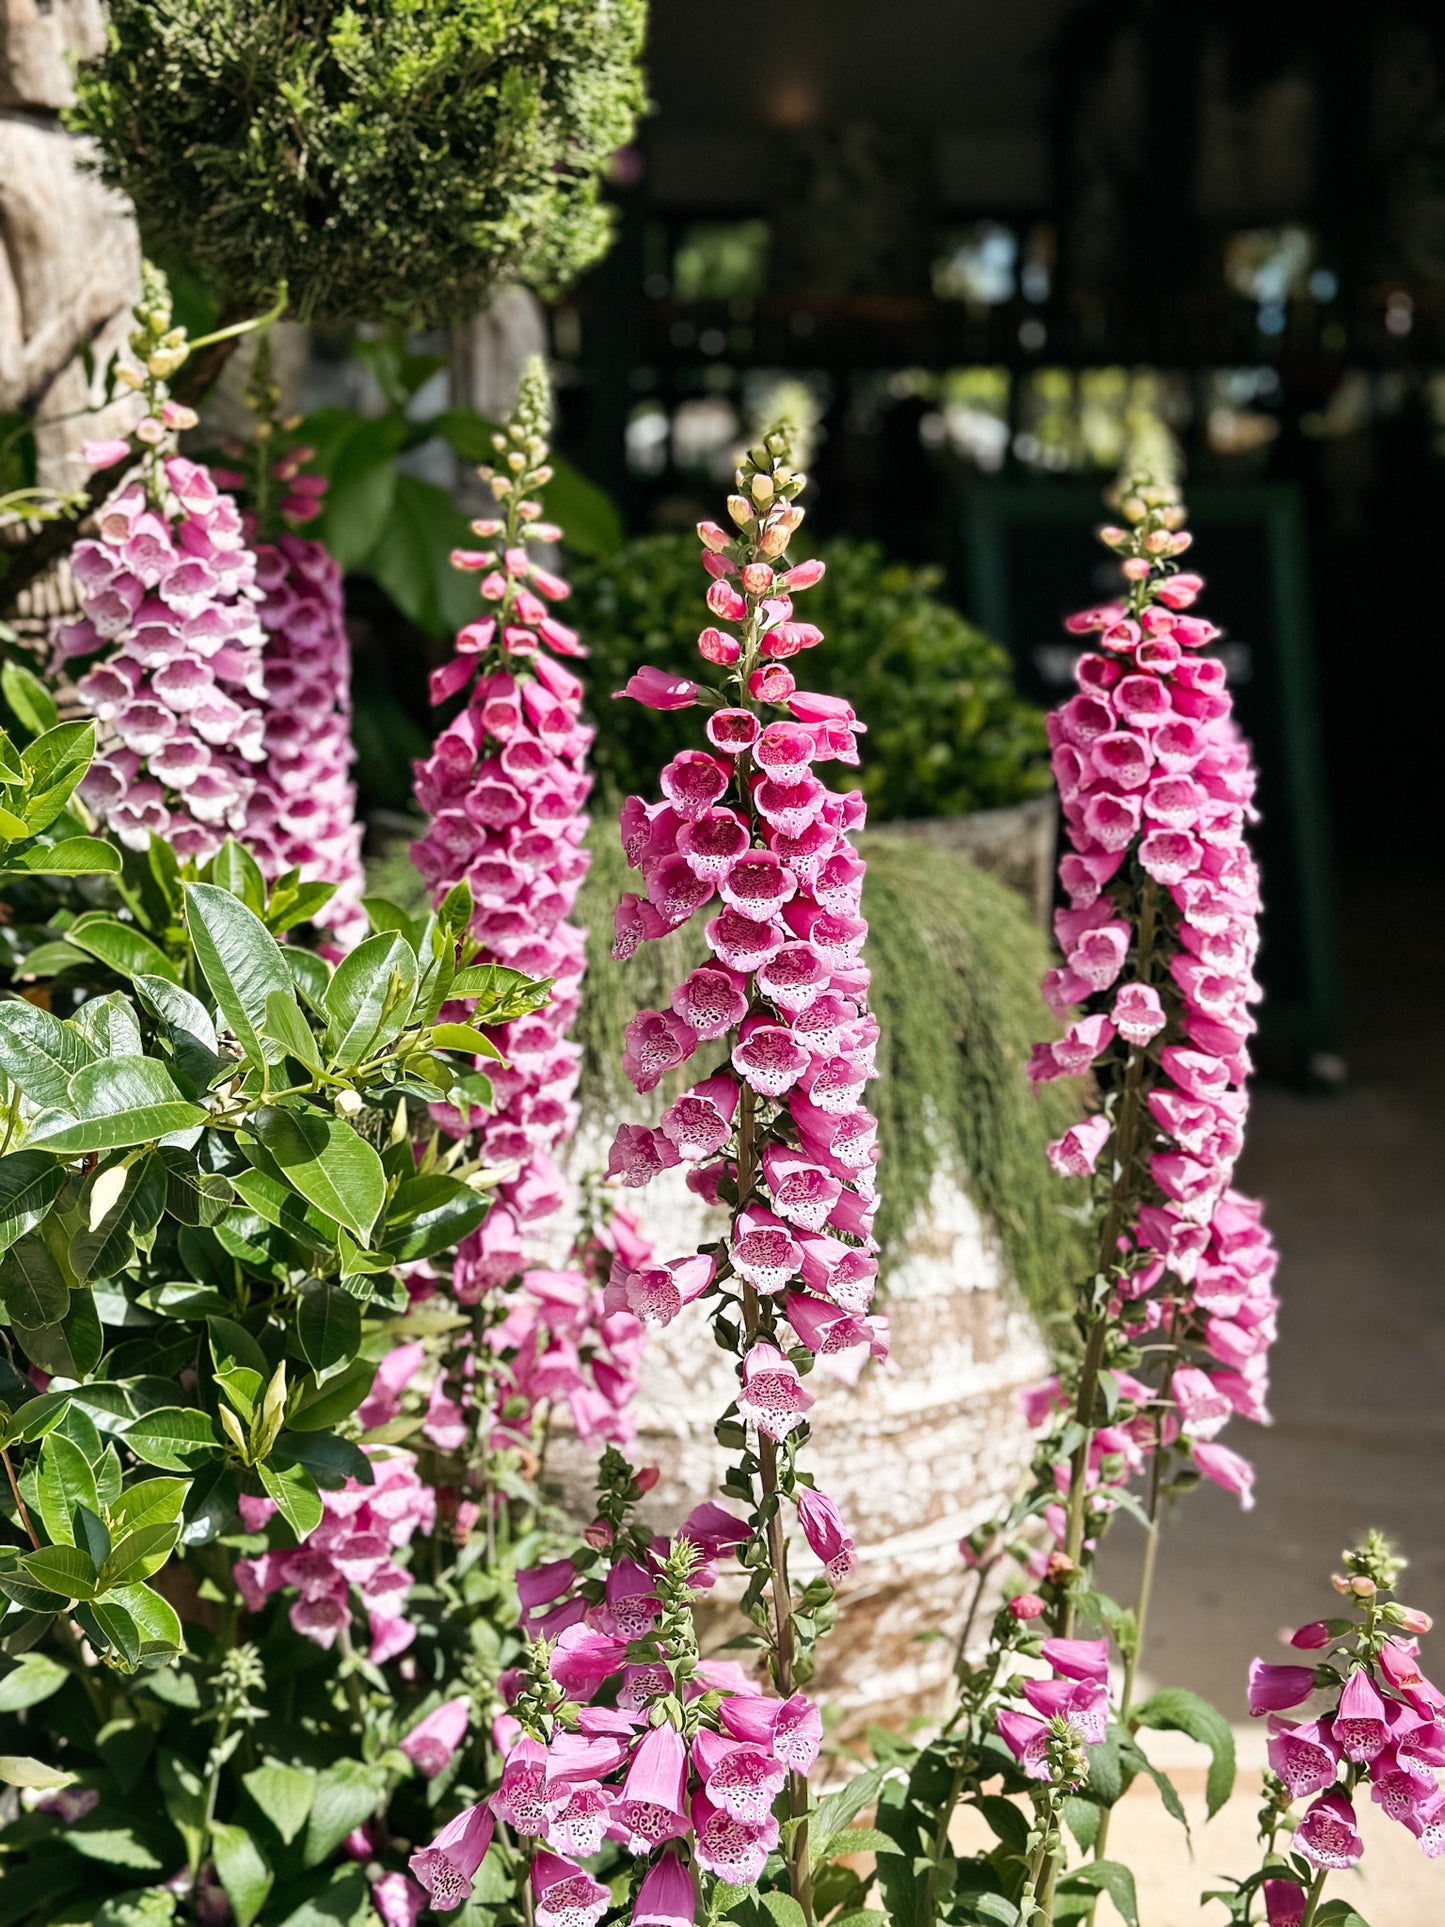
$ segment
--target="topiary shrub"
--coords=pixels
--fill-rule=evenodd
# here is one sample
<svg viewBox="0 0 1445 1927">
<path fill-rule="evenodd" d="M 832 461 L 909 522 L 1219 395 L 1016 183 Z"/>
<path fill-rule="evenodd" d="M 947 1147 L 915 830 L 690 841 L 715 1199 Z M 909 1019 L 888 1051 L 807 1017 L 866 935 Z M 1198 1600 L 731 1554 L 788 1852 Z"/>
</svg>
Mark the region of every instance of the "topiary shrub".
<svg viewBox="0 0 1445 1927">
<path fill-rule="evenodd" d="M 818 548 L 828 571 L 801 611 L 828 636 L 828 647 L 789 663 L 802 686 L 847 696 L 868 726 L 858 779 L 875 822 L 956 815 L 1018 802 L 1049 787 L 1043 714 L 1016 696 L 1007 654 L 937 596 L 941 572 L 887 560 L 878 545 L 837 539 Z M 698 585 L 695 539 L 690 535 L 657 535 L 634 540 L 607 559 L 576 571 L 571 618 L 588 641 L 593 710 L 602 726 L 594 755 L 600 781 L 625 795 L 646 786 L 658 758 L 690 742 L 687 714 L 660 714 L 607 700 L 643 662 L 692 675 L 699 632 L 709 621 Z"/>
<path fill-rule="evenodd" d="M 81 70 L 72 124 L 97 138 L 102 176 L 133 199 L 148 246 L 218 277 L 235 303 L 266 305 L 283 279 L 301 319 L 394 316 L 422 325 L 478 312 L 499 280 L 517 279 L 544 290 L 565 283 L 598 258 L 608 242 L 609 214 L 599 202 L 599 171 L 631 134 L 644 99 L 638 62 L 646 17 L 644 0 L 318 0 L 111 0 L 107 52 Z"/>
</svg>

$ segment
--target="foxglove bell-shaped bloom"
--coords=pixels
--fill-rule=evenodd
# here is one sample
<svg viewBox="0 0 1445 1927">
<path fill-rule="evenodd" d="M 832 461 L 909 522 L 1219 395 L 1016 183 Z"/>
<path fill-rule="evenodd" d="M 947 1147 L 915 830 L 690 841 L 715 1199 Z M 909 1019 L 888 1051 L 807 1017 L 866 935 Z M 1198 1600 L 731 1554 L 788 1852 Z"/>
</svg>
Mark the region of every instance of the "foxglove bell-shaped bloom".
<svg viewBox="0 0 1445 1927">
<path fill-rule="evenodd" d="M 631 1916 L 631 1927 L 694 1927 L 696 1916 L 696 1898 L 693 1880 L 690 1872 L 676 1853 L 667 1850 L 651 1865 L 638 1890 Z"/>
<path fill-rule="evenodd" d="M 490 1846 L 495 1824 L 491 1808 L 484 1802 L 465 1810 L 448 1823 L 428 1846 L 412 1854 L 407 1865 L 428 1896 L 431 1907 L 439 1912 L 452 1910 L 470 1897 L 473 1879 Z"/>
<path fill-rule="evenodd" d="M 1358 1831 L 1353 1806 L 1344 1793 L 1324 1793 L 1312 1804 L 1297 1827 L 1293 1839 L 1294 1848 L 1316 1867 L 1329 1870 L 1343 1870 L 1356 1864 L 1363 1855 L 1363 1843 Z"/>
</svg>

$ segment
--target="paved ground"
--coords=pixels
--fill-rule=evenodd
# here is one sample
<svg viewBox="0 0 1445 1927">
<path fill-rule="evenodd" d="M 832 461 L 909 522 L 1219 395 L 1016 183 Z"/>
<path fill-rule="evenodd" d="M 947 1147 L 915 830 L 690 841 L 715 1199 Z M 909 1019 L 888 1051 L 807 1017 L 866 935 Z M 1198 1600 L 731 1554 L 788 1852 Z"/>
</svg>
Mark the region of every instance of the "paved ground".
<svg viewBox="0 0 1445 1927">
<path fill-rule="evenodd" d="M 1385 1528 L 1412 1557 L 1407 1597 L 1440 1622 L 1424 1653 L 1445 1680 L 1445 1111 L 1445 888 L 1416 881 L 1349 889 L 1343 908 L 1351 1083 L 1330 1099 L 1264 1089 L 1257 1098 L 1240 1183 L 1264 1198 L 1281 1253 L 1282 1332 L 1275 1355 L 1272 1430 L 1230 1440 L 1257 1463 L 1257 1506 L 1248 1513 L 1213 1489 L 1193 1495 L 1169 1530 L 1162 1560 L 1146 1669 L 1155 1682 L 1192 1686 L 1247 1727 L 1243 1679 L 1253 1654 L 1277 1657 L 1277 1629 L 1327 1614 L 1333 1598 L 1328 1582 L 1342 1546 L 1368 1524 Z M 1242 1785 L 1234 1818 L 1217 1820 L 1199 1839 L 1192 1866 L 1151 1790 L 1130 1801 L 1116 1839 L 1136 1845 L 1148 1872 L 1140 1894 L 1144 1927 L 1176 1927 L 1222 1914 L 1198 1909 L 1200 1874 L 1248 1866 L 1253 1812 Z M 1427 1863 L 1401 1829 L 1383 1821 L 1370 1829 L 1364 1879 L 1346 1888 L 1373 1927 L 1421 1927 L 1445 1922 L 1445 1862 Z M 1120 1598 L 1131 1598 L 1134 1549 L 1122 1524 L 1109 1546 L 1103 1583 Z M 1261 1735 L 1241 1733 L 1241 1749 L 1262 1758 Z"/>
</svg>

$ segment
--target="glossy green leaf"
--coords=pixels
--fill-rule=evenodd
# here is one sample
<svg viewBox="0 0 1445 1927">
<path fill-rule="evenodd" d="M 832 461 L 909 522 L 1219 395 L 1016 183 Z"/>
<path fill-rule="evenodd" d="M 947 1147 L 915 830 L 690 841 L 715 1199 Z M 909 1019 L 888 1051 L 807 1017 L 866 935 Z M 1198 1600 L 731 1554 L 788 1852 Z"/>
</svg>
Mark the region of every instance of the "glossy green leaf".
<svg viewBox="0 0 1445 1927">
<path fill-rule="evenodd" d="M 22 1000 L 0 1002 L 0 1068 L 35 1104 L 65 1108 L 69 1101 L 69 1081 L 76 1072 L 96 1059 L 97 1054 L 72 1024 L 63 1023 L 48 1011 Z"/>
<path fill-rule="evenodd" d="M 162 978 L 143 974 L 134 979 L 136 992 L 144 1006 L 160 1021 L 162 1041 L 172 1052 L 176 1068 L 199 1092 L 209 1088 L 224 1063 L 234 1065 L 234 1059 L 223 1059 L 218 1051 L 214 1021 L 204 1005 L 187 990 Z"/>
<path fill-rule="evenodd" d="M 118 875 L 121 868 L 120 855 L 114 846 L 98 838 L 75 834 L 51 844 L 36 844 L 17 853 L 6 853 L 0 861 L 0 866 L 7 870 L 50 876 Z"/>
<path fill-rule="evenodd" d="M 256 1468 L 267 1493 L 275 1503 L 299 1541 L 305 1538 L 320 1522 L 323 1508 L 319 1493 L 309 1473 L 297 1463 L 283 1467 L 270 1462 L 262 1462 Z"/>
<path fill-rule="evenodd" d="M 58 1595 L 76 1600 L 90 1600 L 94 1595 L 97 1573 L 94 1563 L 87 1553 L 72 1545 L 52 1545 L 38 1548 L 23 1555 L 20 1561 L 21 1568 L 38 1584 Z"/>
<path fill-rule="evenodd" d="M 136 1056 L 143 1054 L 142 1034 L 130 998 L 119 990 L 88 999 L 70 1020 L 73 1027 L 91 1047 L 97 1057 Z"/>
<path fill-rule="evenodd" d="M 92 761 L 95 739 L 93 722 L 64 722 L 40 735 L 21 756 L 28 791 L 21 809 L 29 833 L 36 834 L 48 827 L 63 810 Z"/>
<path fill-rule="evenodd" d="M 7 1250 L 16 1240 L 34 1229 L 46 1216 L 65 1184 L 66 1174 L 63 1167 L 53 1155 L 39 1150 L 23 1150 L 0 1158 L 0 1251 Z"/>
<path fill-rule="evenodd" d="M 30 1756 L 0 1755 L 0 1783 L 22 1789 L 49 1791 L 73 1784 L 76 1775 L 50 1766 Z"/>
<path fill-rule="evenodd" d="M 168 1524 L 180 1520 L 190 1487 L 189 1482 L 178 1478 L 153 1478 L 138 1481 L 125 1488 L 108 1508 L 106 1515 L 114 1537 L 155 1524 Z"/>
<path fill-rule="evenodd" d="M 319 1042 L 305 1018 L 293 993 L 288 991 L 285 995 L 274 991 L 268 996 L 265 1022 L 262 1026 L 264 1033 L 311 1071 L 321 1070 L 322 1060 Z"/>
<path fill-rule="evenodd" d="M 59 720 L 59 711 L 50 690 L 30 669 L 15 661 L 6 661 L 0 671 L 0 691 L 9 707 L 25 729 L 37 736 L 55 727 Z"/>
<path fill-rule="evenodd" d="M 0 1259 L 0 1296 L 10 1320 L 16 1325 L 31 1330 L 58 1324 L 65 1316 L 69 1303 L 69 1288 L 57 1262 L 37 1236 L 19 1238 Z"/>
<path fill-rule="evenodd" d="M 431 1033 L 431 1043 L 437 1050 L 454 1050 L 500 1062 L 504 1061 L 502 1053 L 494 1041 L 483 1031 L 472 1025 L 448 1022 L 435 1025 Z"/>
<path fill-rule="evenodd" d="M 167 1145 L 160 1152 L 166 1171 L 166 1210 L 180 1223 L 192 1226 L 208 1226 L 216 1224 L 226 1215 L 235 1195 L 231 1180 L 221 1173 L 201 1172 L 192 1154 Z"/>
<path fill-rule="evenodd" d="M 283 956 L 295 988 L 311 1007 L 319 1009 L 323 1006 L 324 997 L 332 972 L 324 959 L 295 945 L 283 946 Z"/>
<path fill-rule="evenodd" d="M 1135 1883 L 1132 1872 L 1120 1862 L 1102 1860 L 1091 1862 L 1061 1876 L 1055 1889 L 1059 1901 L 1076 1899 L 1087 1904 L 1077 1907 L 1060 1907 L 1056 1902 L 1054 1917 L 1057 1921 L 1092 1916 L 1094 1896 L 1106 1892 L 1128 1927 L 1140 1927 Z"/>
<path fill-rule="evenodd" d="M 295 1460 L 323 1489 L 339 1489 L 350 1477 L 362 1484 L 375 1483 L 371 1462 L 357 1444 L 331 1431 L 283 1431 L 278 1436 L 272 1457 L 280 1464 Z"/>
<path fill-rule="evenodd" d="M 391 512 L 397 484 L 396 455 L 407 438 L 407 423 L 399 411 L 390 411 L 384 416 L 354 423 L 334 459 L 318 533 L 345 572 L 363 563 L 384 531 Z"/>
<path fill-rule="evenodd" d="M 133 1454 L 146 1463 L 177 1472 L 190 1472 L 219 1449 L 220 1442 L 211 1419 L 196 1407 L 159 1407 L 144 1414 L 124 1429 L 123 1441 Z"/>
<path fill-rule="evenodd" d="M 309 1279 L 303 1286 L 297 1309 L 297 1334 L 303 1356 L 315 1372 L 325 1372 L 356 1353 L 361 1337 L 361 1309 L 357 1299 L 331 1280 Z"/>
<path fill-rule="evenodd" d="M 250 1127 L 282 1175 L 308 1200 L 366 1243 L 385 1199 L 385 1178 L 379 1154 L 344 1121 L 322 1112 L 267 1106 L 254 1113 Z"/>
<path fill-rule="evenodd" d="M 289 1414 L 288 1423 L 292 1430 L 310 1432 L 331 1428 L 353 1413 L 367 1396 L 375 1376 L 375 1365 L 370 1361 L 359 1358 L 353 1364 L 321 1386 L 303 1395 L 296 1408 Z"/>
<path fill-rule="evenodd" d="M 80 1203 L 82 1227 L 70 1244 L 70 1262 L 77 1279 L 109 1278 L 131 1261 L 138 1242 L 154 1230 L 165 1210 L 168 1184 L 167 1165 L 158 1151 L 148 1151 L 121 1166 L 111 1166 L 93 1173 L 83 1188 Z"/>
<path fill-rule="evenodd" d="M 216 885 L 190 884 L 184 888 L 187 924 L 200 966 L 217 1003 L 250 1062 L 259 1066 L 263 1061 L 260 1033 L 271 992 L 292 995 L 292 979 L 280 948 L 259 919 L 237 898 Z"/>
<path fill-rule="evenodd" d="M 131 1585 L 145 1580 L 164 1565 L 179 1536 L 179 1522 L 157 1522 L 140 1526 L 115 1543 L 100 1572 L 100 1581 L 103 1588 Z"/>
<path fill-rule="evenodd" d="M 335 1221 L 299 1195 L 289 1183 L 268 1169 L 258 1168 L 238 1173 L 232 1182 L 236 1193 L 250 1209 L 268 1224 L 284 1232 L 313 1254 L 330 1253 L 337 1248 L 342 1229 Z M 248 1155 L 258 1160 L 266 1158 L 264 1150 L 255 1140 L 243 1138 L 239 1142 Z"/>
<path fill-rule="evenodd" d="M 207 1122 L 208 1112 L 184 1098 L 160 1061 L 142 1056 L 115 1056 L 87 1064 L 71 1078 L 68 1100 L 71 1117 L 49 1112 L 37 1121 L 31 1141 L 68 1154 L 132 1147 Z"/>
<path fill-rule="evenodd" d="M 388 1203 L 383 1246 L 396 1263 L 411 1263 L 452 1247 L 482 1223 L 490 1207 L 489 1200 L 459 1180 L 442 1173 L 432 1173 L 405 1180 Z"/>
<path fill-rule="evenodd" d="M 94 1472 L 85 1454 L 77 1444 L 56 1430 L 44 1439 L 40 1455 L 36 1481 L 37 1506 L 48 1536 L 53 1543 L 64 1546 L 75 1543 L 72 1521 L 77 1506 L 86 1506 L 94 1513 L 100 1509 Z"/>
<path fill-rule="evenodd" d="M 329 1061 L 342 1068 L 353 1066 L 381 1050 L 404 1030 L 414 999 L 420 970 L 416 955 L 405 938 L 385 933 L 368 938 L 340 962 L 323 999 L 329 1022 L 324 1045 Z"/>
<path fill-rule="evenodd" d="M 133 925 L 99 913 L 87 913 L 76 920 L 66 931 L 66 940 L 88 952 L 110 968 L 129 979 L 141 976 L 152 976 L 174 982 L 179 982 L 179 972 L 163 950 Z"/>
<path fill-rule="evenodd" d="M 212 860 L 209 880 L 216 886 L 226 890 L 241 900 L 260 917 L 265 908 L 267 893 L 264 876 L 252 853 L 229 834 Z"/>
</svg>

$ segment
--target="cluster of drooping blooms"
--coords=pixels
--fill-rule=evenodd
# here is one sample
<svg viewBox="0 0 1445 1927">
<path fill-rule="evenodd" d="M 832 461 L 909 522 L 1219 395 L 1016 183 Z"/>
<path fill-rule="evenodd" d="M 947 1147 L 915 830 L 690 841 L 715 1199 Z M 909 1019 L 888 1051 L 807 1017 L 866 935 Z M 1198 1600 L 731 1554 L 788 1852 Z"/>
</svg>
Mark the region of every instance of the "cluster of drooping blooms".
<svg viewBox="0 0 1445 1927">
<path fill-rule="evenodd" d="M 223 486 L 250 489 L 243 523 L 255 554 L 258 617 L 264 630 L 263 761 L 245 814 L 245 840 L 268 880 L 296 867 L 304 880 L 332 883 L 336 892 L 313 920 L 347 948 L 367 933 L 361 901 L 365 888 L 355 786 L 351 779 L 351 655 L 345 627 L 341 568 L 322 544 L 295 531 L 321 514 L 327 479 L 303 471 L 316 451 L 297 445 L 273 456 L 274 410 L 280 392 L 259 378 L 247 395 L 259 418 L 255 445 L 229 444 L 227 454 L 251 458 L 251 473 L 214 468 L 212 477 Z"/>
<path fill-rule="evenodd" d="M 81 600 L 81 618 L 56 626 L 56 669 L 89 661 L 76 683 L 77 695 L 97 720 L 100 748 L 80 788 L 84 799 L 128 847 L 145 849 L 152 834 L 165 837 L 180 855 L 206 859 L 229 832 L 243 832 L 264 751 L 264 633 L 258 617 L 255 557 L 246 546 L 240 512 L 205 469 L 174 454 L 157 464 L 160 486 L 130 483 L 101 508 L 96 538 L 76 544 L 71 565 Z M 167 437 L 184 417 L 176 411 L 160 426 Z"/>
<path fill-rule="evenodd" d="M 369 1623 L 369 1658 L 378 1664 L 407 1650 L 417 1632 L 404 1610 L 413 1577 L 394 1555 L 409 1545 L 416 1531 L 430 1532 L 436 1519 L 436 1494 L 417 1476 L 415 1456 L 411 1452 L 366 1446 L 376 1476 L 369 1486 L 348 1477 L 343 1488 L 322 1492 L 323 1519 L 299 1546 L 269 1550 L 237 1561 L 234 1577 L 248 1610 L 258 1612 L 271 1595 L 285 1588 L 297 1592 L 288 1614 L 295 1630 L 326 1650 L 352 1622 L 355 1588 Z M 277 1509 L 269 1498 L 243 1496 L 239 1502 L 243 1524 L 250 1533 L 262 1531 Z"/>
<path fill-rule="evenodd" d="M 1430 1616 L 1389 1598 L 1404 1564 L 1374 1532 L 1362 1546 L 1344 1554 L 1345 1571 L 1334 1576 L 1334 1586 L 1358 1615 L 1311 1622 L 1288 1637 L 1295 1650 L 1318 1655 L 1312 1665 L 1252 1662 L 1249 1675 L 1249 1712 L 1268 1716 L 1270 1770 L 1262 1829 L 1272 1852 L 1264 1886 L 1270 1927 L 1299 1927 L 1308 1887 L 1325 1872 L 1353 1867 L 1363 1855 L 1353 1799 L 1368 1784 L 1372 1800 L 1413 1835 L 1427 1857 L 1445 1854 L 1445 1796 L 1435 1770 L 1445 1765 L 1445 1694 L 1419 1670 L 1417 1635 L 1430 1631 Z M 1276 1833 L 1292 1824 L 1293 1865 L 1274 1848 Z M 1319 1693 L 1329 1702 L 1303 1719 L 1284 1716 Z M 1312 1802 L 1296 1821 L 1288 1810 L 1300 1799 Z"/>
<path fill-rule="evenodd" d="M 578 1239 L 566 1269 L 527 1268 L 500 1294 L 479 1276 L 465 1245 L 459 1250 L 450 1283 L 453 1297 L 466 1306 L 488 1300 L 495 1314 L 476 1335 L 470 1328 L 453 1334 L 449 1359 L 434 1371 L 427 1388 L 423 1435 L 441 1451 L 458 1451 L 474 1433 L 468 1410 L 490 1415 L 482 1434 L 490 1450 L 529 1449 L 536 1433 L 542 1408 L 565 1404 L 577 1436 L 584 1444 L 629 1444 L 635 1429 L 634 1405 L 644 1341 L 643 1328 L 632 1312 L 607 1308 L 604 1282 L 615 1264 L 646 1265 L 652 1249 L 630 1214 L 615 1208 Z M 397 1418 L 405 1391 L 424 1370 L 428 1346 L 419 1338 L 396 1346 L 380 1361 L 372 1391 L 358 1413 L 368 1430 Z M 431 1267 L 417 1266 L 407 1284 L 414 1305 L 437 1294 Z"/>
<path fill-rule="evenodd" d="M 694 1918 L 694 1881 L 689 1865 L 733 1887 L 757 1881 L 781 1834 L 773 1807 L 790 1774 L 805 1774 L 816 1761 L 822 1738 L 821 1714 L 805 1697 L 764 1695 L 735 1662 L 700 1659 L 691 1615 L 695 1588 L 712 1583 L 712 1561 L 750 1538 L 748 1525 L 714 1503 L 698 1507 L 671 1545 L 626 1522 L 627 1512 L 651 1481 L 609 1451 L 599 1468 L 600 1512 L 579 1554 L 518 1575 L 529 1631 L 537 1634 L 526 1672 L 510 1681 L 512 1707 L 496 1723 L 494 1737 L 505 1758 L 499 1784 L 486 1799 L 457 1816 L 409 1864 L 437 1911 L 461 1904 L 501 1822 L 515 1837 L 540 1843 L 531 1863 L 537 1917 L 594 1925 L 610 1902 L 609 1889 L 581 1865 L 610 1841 L 649 1861 L 631 1915 L 638 1927 L 657 1918 L 654 1908 L 664 1893 L 681 1924 Z"/>
<path fill-rule="evenodd" d="M 496 962 L 554 984 L 547 1005 L 496 1028 L 495 1040 L 505 1062 L 487 1065 L 497 1104 L 479 1131 L 479 1154 L 504 1173 L 486 1221 L 458 1248 L 452 1278 L 453 1294 L 464 1304 L 510 1294 L 507 1316 L 491 1335 L 513 1374 L 511 1428 L 540 1402 L 566 1397 L 585 1437 L 626 1438 L 638 1327 L 609 1317 L 585 1271 L 540 1270 L 528 1253 L 538 1228 L 564 1206 L 569 1191 L 552 1155 L 577 1127 L 576 1088 L 581 1052 L 566 1036 L 578 1008 L 585 957 L 585 935 L 569 919 L 587 863 L 583 806 L 590 787 L 586 758 L 593 731 L 580 720 L 581 684 L 555 657 L 584 654 L 576 636 L 550 610 L 569 593 L 566 583 L 534 559 L 528 545 L 559 540 L 561 530 L 543 520 L 537 494 L 552 476 L 546 458 L 549 403 L 545 370 L 534 360 L 524 376 L 515 413 L 497 442 L 499 464 L 482 470 L 500 513 L 472 525 L 489 547 L 453 555 L 456 566 L 479 573 L 484 613 L 459 631 L 454 658 L 432 676 L 434 701 L 470 692 L 416 772 L 418 800 L 431 816 L 427 832 L 412 848 L 417 867 L 438 898 L 464 880 L 471 890 L 480 962 Z"/>
<path fill-rule="evenodd" d="M 1048 1678 L 1017 1675 L 1008 1685 L 1016 1703 L 1002 1706 L 995 1716 L 997 1731 L 1027 1777 L 1045 1783 L 1057 1777 L 1053 1748 L 1059 1721 L 1066 1723 L 1080 1749 L 1104 1743 L 1110 1715 L 1107 1639 L 1050 1638 L 1043 1641 L 1040 1654 L 1053 1670 Z M 1015 1618 L 1021 1601 L 1011 1602 Z M 1016 1704 L 1020 1697 L 1028 1710 Z"/>
<path fill-rule="evenodd" d="M 1122 1411 L 1090 1435 L 1085 1473 L 1096 1517 L 1111 1509 L 1108 1487 L 1126 1482 L 1152 1450 L 1166 1446 L 1191 1459 L 1195 1471 L 1250 1501 L 1250 1466 L 1215 1436 L 1234 1413 L 1266 1421 L 1267 1352 L 1275 1334 L 1274 1250 L 1256 1204 L 1232 1188 L 1246 1114 L 1259 898 L 1258 874 L 1245 842 L 1255 780 L 1248 747 L 1233 719 L 1222 660 L 1199 653 L 1220 632 L 1191 611 L 1203 584 L 1176 566 L 1190 539 L 1176 490 L 1139 477 L 1120 486 L 1123 526 L 1104 528 L 1101 540 L 1121 560 L 1122 598 L 1069 619 L 1071 633 L 1097 634 L 1100 647 L 1077 658 L 1078 691 L 1048 718 L 1069 847 L 1059 869 L 1069 903 L 1054 919 L 1065 962 L 1045 979 L 1045 997 L 1073 1019 L 1062 1039 L 1036 1046 L 1029 1068 L 1033 1082 L 1092 1070 L 1100 1105 L 1049 1148 L 1058 1172 L 1095 1178 L 1101 1225 L 1100 1267 L 1114 1291 L 1094 1329 L 1101 1342 L 1085 1374 L 1124 1363 L 1129 1346 L 1148 1343 L 1167 1359 L 1163 1381 L 1153 1389 L 1124 1373 Z M 1054 1381 L 1036 1395 L 1032 1417 L 1076 1404 Z M 1074 1469 L 1060 1464 L 1054 1478 L 1067 1499 Z"/>
</svg>

